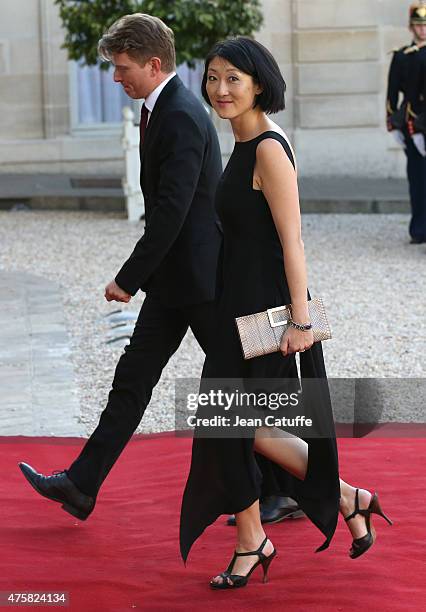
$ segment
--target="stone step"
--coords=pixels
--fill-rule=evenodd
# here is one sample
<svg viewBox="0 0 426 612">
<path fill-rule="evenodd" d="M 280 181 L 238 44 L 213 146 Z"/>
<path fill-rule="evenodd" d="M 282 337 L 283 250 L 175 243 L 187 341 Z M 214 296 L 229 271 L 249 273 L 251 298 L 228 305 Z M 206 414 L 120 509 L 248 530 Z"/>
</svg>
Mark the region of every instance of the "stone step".
<svg viewBox="0 0 426 612">
<path fill-rule="evenodd" d="M 125 213 L 125 198 L 121 183 L 121 178 L 117 176 L 73 176 L 46 174 L 32 175 L 0 174 L 0 209 L 9 210 L 15 208 L 41 210 L 87 210 L 104 212 L 113 211 Z M 303 213 L 408 213 L 410 209 L 407 183 L 405 179 L 350 177 L 300 177 L 299 185 L 301 208 Z"/>
</svg>

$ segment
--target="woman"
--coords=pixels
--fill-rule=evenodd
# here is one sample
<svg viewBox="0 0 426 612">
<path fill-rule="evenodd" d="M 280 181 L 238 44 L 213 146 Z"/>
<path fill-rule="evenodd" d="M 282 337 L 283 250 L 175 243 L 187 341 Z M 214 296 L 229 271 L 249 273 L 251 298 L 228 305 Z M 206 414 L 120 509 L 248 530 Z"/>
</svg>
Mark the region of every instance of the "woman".
<svg viewBox="0 0 426 612">
<path fill-rule="evenodd" d="M 202 88 L 204 97 L 221 118 L 230 120 L 235 139 L 235 147 L 218 187 L 217 208 L 223 227 L 224 237 L 221 286 L 217 300 L 216 345 L 207 356 L 202 379 L 295 379 L 298 375 L 295 353 L 300 352 L 301 379 L 316 379 L 317 383 L 314 411 L 333 434 L 308 439 L 279 435 L 276 428 L 253 427 L 252 436 L 236 438 L 222 437 L 203 438 L 195 431 L 190 472 L 183 497 L 180 534 L 182 555 L 185 561 L 193 541 L 221 514 L 236 514 L 237 542 L 234 556 L 226 571 L 212 579 L 210 587 L 220 589 L 244 586 L 255 567 L 262 564 L 265 580 L 269 565 L 276 553 L 261 524 L 259 510 L 260 475 L 255 456 L 255 452 L 273 461 L 288 487 L 282 494 L 291 496 L 327 538 L 317 551 L 327 548 L 335 530 L 339 510 L 345 518 L 353 538 L 350 555 L 353 559 L 364 553 L 375 541 L 370 521 L 372 512 L 383 515 L 376 496 L 364 489 L 357 489 L 339 479 L 337 453 L 329 394 L 320 342 L 314 344 L 310 326 L 307 299 L 308 294 L 294 154 L 283 131 L 266 116 L 284 109 L 285 84 L 276 62 L 268 50 L 259 43 L 249 38 L 239 37 L 216 44 L 206 59 Z M 292 303 L 292 320 L 297 326 L 290 326 L 282 337 L 280 352 L 244 361 L 234 318 Z"/>
</svg>

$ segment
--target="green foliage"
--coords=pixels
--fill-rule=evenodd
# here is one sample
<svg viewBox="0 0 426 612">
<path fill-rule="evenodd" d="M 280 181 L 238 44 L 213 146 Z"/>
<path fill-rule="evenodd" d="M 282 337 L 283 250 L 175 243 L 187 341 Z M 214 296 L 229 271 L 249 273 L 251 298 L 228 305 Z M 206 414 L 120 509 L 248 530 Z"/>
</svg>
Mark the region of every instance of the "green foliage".
<svg viewBox="0 0 426 612">
<path fill-rule="evenodd" d="M 261 27 L 263 19 L 260 9 L 260 0 L 85 0 L 54 0 L 59 7 L 61 20 L 66 31 L 64 46 L 68 51 L 69 59 L 82 60 L 89 65 L 97 64 L 97 43 L 107 28 L 116 20 L 123 15 L 136 12 L 144 12 L 161 18 L 175 32 L 177 61 L 178 65 L 186 61 L 191 66 L 194 60 L 204 58 L 213 44 L 219 40 L 236 35 L 251 35 Z"/>
</svg>

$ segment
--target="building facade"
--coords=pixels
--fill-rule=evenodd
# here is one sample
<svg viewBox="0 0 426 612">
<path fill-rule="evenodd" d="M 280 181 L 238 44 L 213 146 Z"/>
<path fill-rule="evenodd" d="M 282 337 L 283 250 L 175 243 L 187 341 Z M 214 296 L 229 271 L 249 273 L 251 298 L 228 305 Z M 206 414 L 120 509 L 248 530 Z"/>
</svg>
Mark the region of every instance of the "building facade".
<svg viewBox="0 0 426 612">
<path fill-rule="evenodd" d="M 264 26 L 256 37 L 267 46 L 278 60 L 287 84 L 286 110 L 275 117 L 295 146 L 300 176 L 337 175 L 375 177 L 404 176 L 404 154 L 385 130 L 385 101 L 387 73 L 392 49 L 410 41 L 408 29 L 408 0 L 263 0 Z M 110 74 L 82 67 L 68 60 L 62 45 L 63 35 L 57 9 L 52 0 L 16 0 L 0 4 L 0 172 L 28 173 L 41 172 L 77 174 L 122 174 L 123 158 L 121 142 L 120 108 L 125 101 L 119 85 L 114 85 Z M 226 123 L 215 119 L 225 157 L 232 151 L 233 139 Z M 199 87 L 193 75 L 192 87 Z"/>
</svg>

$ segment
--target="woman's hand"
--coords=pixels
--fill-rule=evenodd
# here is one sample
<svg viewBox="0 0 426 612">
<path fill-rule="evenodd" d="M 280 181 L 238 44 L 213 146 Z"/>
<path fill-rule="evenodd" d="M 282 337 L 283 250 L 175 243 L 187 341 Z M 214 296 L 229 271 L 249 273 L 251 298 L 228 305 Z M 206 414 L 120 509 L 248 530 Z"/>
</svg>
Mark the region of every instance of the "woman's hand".
<svg viewBox="0 0 426 612">
<path fill-rule="evenodd" d="M 312 330 L 305 331 L 301 331 L 293 327 L 289 327 L 285 332 L 282 337 L 280 345 L 280 349 L 283 356 L 289 355 L 293 353 L 306 351 L 312 346 L 314 342 Z"/>
</svg>

